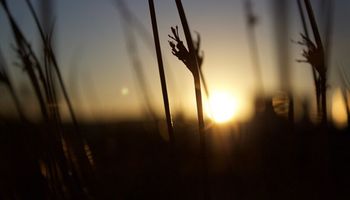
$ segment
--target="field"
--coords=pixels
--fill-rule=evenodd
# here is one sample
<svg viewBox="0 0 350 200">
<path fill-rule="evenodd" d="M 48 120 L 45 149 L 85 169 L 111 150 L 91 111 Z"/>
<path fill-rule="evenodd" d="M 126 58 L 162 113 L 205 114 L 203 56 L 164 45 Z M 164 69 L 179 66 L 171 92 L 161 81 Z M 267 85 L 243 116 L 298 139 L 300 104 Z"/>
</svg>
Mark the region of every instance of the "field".
<svg viewBox="0 0 350 200">
<path fill-rule="evenodd" d="M 232 4 L 243 6 L 245 33 L 245 43 L 241 37 L 231 37 L 237 46 L 249 52 L 248 56 L 238 51 L 233 60 L 240 58 L 251 65 L 251 74 L 244 69 L 219 67 L 232 61 L 221 59 L 231 54 L 229 42 L 221 39 L 218 32 L 230 33 L 231 29 L 222 25 L 222 30 L 215 30 L 218 24 L 209 25 L 209 21 L 198 26 L 211 29 L 203 35 L 214 40 L 209 43 L 202 34 L 193 31 L 191 20 L 206 17 L 189 3 L 175 0 L 173 9 L 179 18 L 178 24 L 168 25 L 164 35 L 165 10 L 171 16 L 171 9 L 160 3 L 149 0 L 138 7 L 134 3 L 121 0 L 108 4 L 117 10 L 123 37 L 107 34 L 110 30 L 98 29 L 93 17 L 79 21 L 82 27 L 55 29 L 54 10 L 69 5 L 73 6 L 75 15 L 87 14 L 81 10 L 66 2 L 24 0 L 20 3 L 0 0 L 0 25 L 5 27 L 2 37 L 11 38 L 10 42 L 1 37 L 0 58 L 0 199 L 9 200 L 36 199 L 264 199 L 349 199 L 350 161 L 350 101 L 350 78 L 347 67 L 334 64 L 336 59 L 348 60 L 337 43 L 349 44 L 347 39 L 339 39 L 335 24 L 340 24 L 334 18 L 341 9 L 335 9 L 335 5 L 350 6 L 346 3 L 335 3 L 330 0 L 315 1 L 305 0 L 270 0 L 268 6 L 272 8 L 273 27 L 265 25 L 275 33 L 273 40 L 275 46 L 266 44 L 259 27 L 259 10 L 268 4 L 249 0 Z M 88 51 L 83 67 L 78 70 L 76 62 L 68 71 L 65 65 L 65 55 L 70 53 L 71 43 L 57 44 L 55 38 L 58 33 L 67 34 L 73 28 L 81 38 L 91 35 L 98 35 L 91 43 L 94 48 L 82 48 L 81 52 Z M 93 60 L 99 56 L 108 55 L 120 59 L 117 65 L 118 75 L 103 66 L 113 63 L 113 59 Z M 297 78 L 292 76 L 293 67 L 302 65 L 310 71 Z M 289 39 L 296 26 L 287 19 L 291 16 L 298 18 L 298 40 Z M 119 51 L 99 51 L 99 46 L 110 47 L 115 38 Z M 138 18 L 144 9 L 148 12 L 148 25 Z M 217 54 L 213 53 L 217 47 L 209 45 L 217 42 L 226 46 Z M 266 66 L 272 62 L 276 63 L 278 74 Z M 209 1 L 199 5 L 208 5 L 207 12 L 215 9 Z M 84 23 L 91 23 L 89 32 L 84 32 Z M 175 65 L 182 69 L 169 70 L 169 65 Z M 150 55 L 143 50 L 144 46 L 154 52 Z M 298 45 L 298 51 L 292 51 L 291 44 Z M 263 57 L 269 53 L 275 55 L 274 59 Z M 106 14 L 108 9 L 104 12 L 92 12 L 88 14 Z M 227 1 L 221 0 L 218 4 L 229 5 Z M 213 67 L 208 70 L 207 57 Z M 215 35 L 208 37 L 210 31 L 217 31 Z M 134 79 L 130 78 L 128 73 L 131 68 Z M 254 86 L 248 89 L 250 77 Z M 215 89 L 221 84 L 225 90 Z M 70 19 L 59 23 L 70 24 Z M 106 35 L 99 35 L 100 31 L 105 31 Z M 271 82 L 277 82 L 273 88 Z M 337 20 L 344 22 L 344 17 Z M 149 68 L 151 59 L 154 63 Z M 95 72 L 88 75 L 89 70 Z"/>
</svg>

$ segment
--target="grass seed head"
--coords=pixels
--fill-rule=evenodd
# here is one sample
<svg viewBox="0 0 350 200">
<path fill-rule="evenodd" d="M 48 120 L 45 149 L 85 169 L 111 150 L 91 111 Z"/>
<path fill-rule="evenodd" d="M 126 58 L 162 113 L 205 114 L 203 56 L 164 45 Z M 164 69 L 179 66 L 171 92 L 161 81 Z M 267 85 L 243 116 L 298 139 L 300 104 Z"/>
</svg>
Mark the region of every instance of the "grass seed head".
<svg viewBox="0 0 350 200">
<path fill-rule="evenodd" d="M 306 47 L 303 51 L 302 56 L 306 59 L 304 60 L 298 60 L 301 62 L 306 62 L 310 64 L 319 74 L 323 74 L 325 71 L 324 66 L 324 54 L 321 48 L 320 48 L 308 37 L 301 33 L 302 41 L 297 43 L 301 44 L 301 45 Z"/>
<path fill-rule="evenodd" d="M 194 73 L 196 69 L 195 70 L 196 65 L 195 62 L 197 62 L 192 60 L 194 59 L 191 59 L 191 55 L 189 51 L 185 46 L 182 40 L 180 39 L 178 31 L 178 26 L 174 27 L 170 27 L 173 35 L 167 35 L 174 41 L 169 41 L 169 44 L 172 50 L 172 54 L 174 55 L 185 64 L 188 69 L 193 73 Z M 195 41 L 194 45 L 194 49 L 199 67 L 201 67 L 201 66 L 203 62 L 203 53 L 200 49 L 200 45 L 201 39 L 200 41 L 200 36 L 197 32 L 197 41 Z"/>
</svg>

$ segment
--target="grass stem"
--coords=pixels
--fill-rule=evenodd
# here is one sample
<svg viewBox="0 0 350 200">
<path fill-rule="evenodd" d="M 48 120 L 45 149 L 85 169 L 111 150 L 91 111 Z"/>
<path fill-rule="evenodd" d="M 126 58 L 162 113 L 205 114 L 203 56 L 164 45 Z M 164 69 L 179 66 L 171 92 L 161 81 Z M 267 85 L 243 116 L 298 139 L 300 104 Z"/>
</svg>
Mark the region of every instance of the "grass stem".
<svg viewBox="0 0 350 200">
<path fill-rule="evenodd" d="M 197 106 L 197 111 L 199 131 L 200 139 L 200 147 L 202 159 L 202 167 L 203 189 L 203 194 L 205 199 L 210 199 L 210 195 L 208 179 L 208 167 L 206 150 L 207 148 L 206 140 L 205 127 L 203 112 L 202 96 L 201 91 L 201 85 L 199 67 L 191 34 L 190 29 L 188 24 L 183 6 L 181 0 L 175 0 L 178 11 L 183 28 L 186 40 L 190 55 L 191 63 L 195 66 L 191 66 L 194 79 L 195 90 Z"/>
<path fill-rule="evenodd" d="M 170 109 L 168 95 L 166 80 L 165 76 L 163 63 L 161 50 L 158 31 L 156 16 L 154 5 L 154 1 L 153 0 L 149 0 L 149 5 L 153 32 L 156 51 L 158 64 L 160 78 L 163 97 L 164 106 L 166 117 L 169 139 L 172 144 L 174 144 L 174 133 L 173 126 Z"/>
</svg>

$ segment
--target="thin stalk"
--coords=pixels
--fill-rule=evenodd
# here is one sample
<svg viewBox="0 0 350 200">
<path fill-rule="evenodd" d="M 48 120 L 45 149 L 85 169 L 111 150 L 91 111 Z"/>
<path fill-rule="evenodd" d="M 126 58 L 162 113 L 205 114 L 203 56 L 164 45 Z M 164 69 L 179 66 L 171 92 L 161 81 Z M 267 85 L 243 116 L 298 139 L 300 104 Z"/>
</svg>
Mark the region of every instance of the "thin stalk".
<svg viewBox="0 0 350 200">
<path fill-rule="evenodd" d="M 316 103 L 317 111 L 317 115 L 319 115 L 321 111 L 320 102 L 320 93 L 318 85 L 318 79 L 316 71 L 314 67 L 311 67 L 312 71 L 313 78 L 315 87 Z M 308 38 L 310 38 L 306 22 L 305 16 L 302 5 L 301 0 L 297 0 L 298 7 L 301 19 L 304 32 L 305 36 Z"/>
<path fill-rule="evenodd" d="M 195 87 L 196 93 L 197 107 L 200 136 L 201 140 L 204 140 L 205 131 L 204 130 L 204 125 L 203 110 L 202 106 L 201 89 L 201 84 L 199 76 L 199 67 L 197 61 L 196 55 L 195 54 L 193 42 L 190 31 L 185 14 L 182 4 L 181 0 L 175 0 L 177 6 L 181 21 L 185 34 L 186 41 L 188 46 L 191 57 L 195 62 L 194 62 L 196 66 L 194 66 L 193 75 L 195 79 Z"/>
<path fill-rule="evenodd" d="M 203 73 L 202 69 L 199 70 L 200 74 L 200 77 L 202 81 L 204 90 L 206 94 L 208 100 L 210 96 L 210 95 L 208 87 Z"/>
<path fill-rule="evenodd" d="M 317 46 L 323 50 L 323 46 L 321 38 L 319 31 L 314 14 L 310 1 L 311 0 L 304 0 L 304 1 L 311 26 Z"/>
<path fill-rule="evenodd" d="M 70 140 L 72 146 L 75 150 L 76 156 L 78 158 L 79 164 L 73 162 L 77 161 L 72 160 L 70 156 L 67 157 L 67 159 L 78 167 L 80 164 L 80 169 L 76 169 L 77 174 L 80 170 L 81 172 L 80 178 L 85 180 L 93 178 L 93 160 L 89 159 L 87 155 L 90 153 L 89 147 L 84 136 L 81 134 L 76 116 L 71 102 L 63 80 L 56 57 L 52 48 L 51 42 L 52 30 L 49 33 L 45 34 L 44 30 L 39 21 L 39 19 L 30 1 L 26 0 L 26 2 L 34 19 L 40 34 L 44 47 L 44 52 L 45 66 L 47 73 L 48 83 L 50 90 L 49 96 L 51 97 L 50 101 L 53 106 L 52 110 L 59 129 L 62 124 L 59 114 L 59 111 L 57 105 L 57 96 L 54 85 L 54 81 L 53 72 L 54 72 L 57 78 L 62 92 L 68 108 L 75 130 L 75 135 Z M 87 180 L 90 185 L 93 181 L 91 180 Z M 61 137 L 59 140 L 63 139 L 63 135 L 61 133 Z M 78 182 L 80 180 L 74 180 Z"/>
<path fill-rule="evenodd" d="M 51 33 L 45 34 L 45 32 L 39 21 L 39 19 L 30 0 L 26 0 L 27 5 L 34 19 L 36 25 L 39 31 L 40 37 L 42 41 L 44 49 L 43 54 L 44 52 L 44 62 L 46 73 L 46 77 L 47 79 L 46 84 L 48 88 L 48 95 L 50 99 L 50 103 L 55 105 L 51 105 L 51 106 L 57 106 L 57 101 L 53 78 L 52 73 L 52 64 L 55 71 L 59 81 L 62 90 L 72 118 L 73 122 L 76 126 L 77 122 L 70 100 L 66 91 L 60 71 L 54 54 L 50 43 Z"/>
<path fill-rule="evenodd" d="M 260 61 L 259 56 L 257 43 L 255 35 L 255 32 L 253 27 L 252 27 L 250 28 L 249 29 L 249 34 L 248 34 L 250 39 L 249 40 L 250 47 L 252 59 L 256 74 L 256 81 L 257 87 L 259 92 L 263 93 L 264 89 L 261 72 Z"/>
<path fill-rule="evenodd" d="M 259 56 L 258 46 L 257 43 L 255 31 L 256 18 L 253 13 L 252 8 L 251 2 L 252 1 L 248 0 L 245 5 L 246 9 L 247 20 L 248 40 L 249 45 L 254 69 L 256 77 L 256 80 L 257 90 L 263 94 L 264 94 L 264 89 L 262 77 L 260 61 Z"/>
<path fill-rule="evenodd" d="M 45 102 L 38 79 L 34 70 L 34 67 L 32 61 L 31 61 L 29 56 L 34 54 L 31 50 L 30 46 L 27 42 L 15 21 L 9 9 L 5 0 L 3 0 L 2 3 L 4 9 L 9 20 L 12 30 L 17 46 L 17 52 L 19 56 L 21 59 L 22 63 L 25 68 L 27 72 L 35 93 L 38 100 L 41 111 L 42 114 L 46 122 L 48 119 L 49 118 Z M 38 69 L 40 75 L 40 71 L 38 67 Z M 44 80 L 41 81 L 45 82 Z"/>
<path fill-rule="evenodd" d="M 199 70 L 200 74 L 200 78 L 202 82 L 206 97 L 207 100 L 210 105 L 210 94 L 208 86 L 206 82 L 206 80 L 201 67 L 200 68 Z M 212 106 L 209 105 L 208 107 L 208 111 L 211 116 L 213 116 L 213 111 Z"/>
<path fill-rule="evenodd" d="M 173 126 L 170 109 L 168 97 L 168 94 L 164 69 L 160 44 L 158 30 L 156 16 L 153 0 L 149 0 L 149 6 L 151 18 L 155 45 L 157 57 L 159 72 L 161 83 L 162 92 L 166 118 L 169 137 L 171 143 L 174 144 L 174 133 Z"/>
<path fill-rule="evenodd" d="M 328 65 L 330 62 L 331 51 L 331 47 L 332 41 L 331 41 L 333 34 L 333 26 L 334 10 L 334 6 L 335 2 L 332 0 L 327 0 L 328 4 L 327 5 L 326 24 L 324 36 L 325 59 L 325 63 Z"/>
<path fill-rule="evenodd" d="M 206 151 L 207 146 L 205 136 L 205 128 L 203 112 L 202 98 L 201 89 L 201 85 L 199 68 L 192 39 L 190 30 L 181 0 L 175 0 L 176 4 L 184 31 L 185 36 L 191 59 L 193 64 L 194 64 L 192 74 L 193 72 L 194 80 L 195 90 L 197 106 L 197 111 L 199 131 L 200 141 L 200 145 L 202 160 L 202 170 L 203 186 L 204 198 L 209 200 L 210 196 L 208 177 L 208 167 Z"/>
<path fill-rule="evenodd" d="M 58 63 L 51 44 L 49 39 L 51 34 L 48 35 L 48 37 L 45 37 L 44 30 L 40 24 L 37 14 L 36 14 L 32 5 L 29 0 L 26 0 L 28 6 L 34 19 L 38 29 L 40 33 L 41 38 L 44 44 L 45 51 L 49 64 L 52 63 L 53 68 L 57 77 L 66 102 L 70 113 L 71 117 L 73 123 L 76 128 L 78 127 L 78 122 L 71 102 L 66 88 L 63 79 L 61 72 L 60 72 Z M 53 79 L 53 77 L 50 78 Z"/>
<path fill-rule="evenodd" d="M 326 75 L 327 71 L 326 64 L 324 58 L 324 50 L 321 38 L 315 18 L 313 10 L 311 4 L 309 0 L 304 0 L 304 1 L 308 15 L 312 29 L 317 47 L 320 50 L 321 54 L 320 56 L 323 61 L 321 65 L 317 67 L 321 70 L 319 70 L 320 80 L 320 96 L 321 100 L 322 116 L 322 123 L 325 124 L 327 123 L 327 98 L 326 94 L 327 86 L 327 79 Z"/>
<path fill-rule="evenodd" d="M 309 37 L 309 34 L 306 22 L 305 15 L 303 11 L 302 3 L 300 2 L 303 0 L 297 0 L 297 1 L 299 12 L 301 19 L 304 32 L 305 36 Z"/>
<path fill-rule="evenodd" d="M 45 32 L 43 27 L 41 26 L 37 15 L 30 1 L 31 0 L 26 0 L 27 5 L 34 19 L 36 25 L 39 31 L 39 34 L 41 38 L 43 47 L 43 59 L 45 72 L 46 82 L 45 84 L 47 88 L 46 91 L 47 94 L 48 108 L 50 110 L 50 114 L 53 119 L 55 119 L 55 121 L 59 121 L 60 116 L 57 104 L 57 97 L 55 89 L 54 81 L 52 76 L 52 72 L 49 52 L 49 48 L 48 44 L 50 36 L 48 35 L 45 36 Z M 49 3 L 47 2 L 45 1 L 45 3 Z M 46 18 L 50 18 L 48 17 L 46 16 Z"/>
<path fill-rule="evenodd" d="M 26 121 L 23 110 L 18 97 L 15 92 L 15 90 L 9 77 L 7 71 L 7 65 L 4 57 L 1 50 L 0 51 L 0 76 L 1 76 L 3 80 L 2 80 L 6 85 L 9 90 L 11 96 L 14 102 L 18 115 L 20 118 L 22 122 Z M 1 83 L 1 79 L 0 81 Z"/>
<path fill-rule="evenodd" d="M 154 41 L 152 33 L 149 32 L 145 26 L 138 18 L 129 8 L 125 3 L 123 0 L 117 0 L 115 1 L 117 9 L 127 18 L 128 24 L 128 26 L 135 30 L 135 32 L 145 44 L 150 51 L 154 51 Z M 173 86 L 174 87 L 172 76 L 173 75 L 171 72 L 170 68 L 168 68 L 167 77 L 168 87 Z M 168 65 L 167 64 L 166 58 L 163 57 L 163 58 L 164 65 Z M 175 87 L 174 89 L 174 94 L 177 93 Z"/>
</svg>

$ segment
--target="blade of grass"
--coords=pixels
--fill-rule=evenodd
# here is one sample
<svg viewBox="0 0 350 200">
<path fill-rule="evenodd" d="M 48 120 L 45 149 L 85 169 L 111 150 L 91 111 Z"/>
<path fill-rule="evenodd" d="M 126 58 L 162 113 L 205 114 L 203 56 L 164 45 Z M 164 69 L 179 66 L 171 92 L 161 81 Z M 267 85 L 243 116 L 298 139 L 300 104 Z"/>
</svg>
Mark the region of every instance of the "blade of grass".
<svg viewBox="0 0 350 200">
<path fill-rule="evenodd" d="M 250 0 L 245 1 L 245 8 L 247 20 L 248 38 L 249 48 L 251 53 L 256 80 L 257 91 L 263 95 L 264 93 L 264 87 L 262 78 L 260 60 L 259 55 L 258 46 L 255 33 L 255 28 L 257 19 L 252 9 L 252 4 Z"/>
<path fill-rule="evenodd" d="M 327 7 L 325 31 L 324 36 L 325 59 L 325 63 L 329 66 L 330 62 L 331 52 L 332 45 L 331 47 L 332 42 L 333 30 L 333 23 L 334 13 L 335 1 L 331 0 L 327 0 L 326 2 L 328 3 L 326 7 Z"/>
<path fill-rule="evenodd" d="M 319 52 L 318 58 L 321 62 L 317 64 L 319 65 L 313 67 L 317 67 L 320 77 L 320 96 L 321 100 L 322 116 L 322 123 L 325 125 L 327 122 L 327 97 L 326 93 L 327 87 L 327 66 L 326 68 L 324 49 L 319 31 L 314 14 L 310 1 L 311 0 L 304 0 L 305 5 L 310 22 L 314 37 L 317 46 L 318 54 Z"/>
<path fill-rule="evenodd" d="M 199 69 L 198 61 L 196 56 L 192 38 L 189 26 L 186 17 L 184 9 L 181 0 L 175 0 L 178 11 L 182 25 L 184 31 L 187 44 L 189 51 L 192 67 L 192 72 L 194 77 L 195 93 L 196 94 L 197 110 L 198 121 L 200 141 L 200 146 L 202 159 L 202 166 L 203 190 L 204 198 L 209 200 L 210 196 L 208 178 L 208 167 L 206 151 L 207 146 L 206 141 L 205 126 L 203 113 L 203 109 L 201 89 L 201 85 Z"/>
<path fill-rule="evenodd" d="M 45 121 L 48 121 L 49 117 L 46 105 L 42 91 L 34 68 L 36 68 L 39 74 L 44 87 L 46 92 L 46 82 L 45 78 L 41 75 L 43 74 L 41 69 L 35 61 L 35 57 L 31 48 L 29 44 L 22 33 L 14 19 L 8 7 L 6 0 L 2 0 L 1 2 L 11 26 L 12 32 L 15 38 L 16 43 L 17 47 L 17 52 L 28 75 L 39 103 L 40 109 Z M 32 59 L 34 59 L 34 64 Z"/>
<path fill-rule="evenodd" d="M 68 141 L 66 141 L 70 143 L 72 150 L 68 149 L 71 155 L 67 154 L 68 161 L 77 167 L 76 172 L 72 175 L 80 174 L 80 180 L 84 180 L 85 184 L 88 183 L 91 187 L 94 177 L 93 172 L 93 168 L 94 162 L 91 156 L 91 152 L 86 140 L 84 136 L 81 134 L 77 119 L 71 102 L 66 89 L 58 64 L 57 60 L 52 47 L 52 40 L 53 28 L 47 33 L 45 33 L 43 28 L 40 23 L 37 15 L 30 0 L 26 0 L 26 2 L 34 19 L 36 25 L 39 31 L 42 42 L 43 43 L 45 64 L 47 71 L 47 76 L 49 80 L 50 90 L 50 94 L 52 98 L 52 104 L 54 104 L 53 110 L 58 124 L 58 128 L 63 125 L 61 121 L 58 110 L 57 103 L 57 99 L 54 84 L 54 79 L 52 70 L 54 70 L 55 74 L 58 79 L 59 84 L 69 110 L 70 114 L 75 130 L 75 134 L 71 135 Z M 76 157 L 72 160 L 71 156 Z M 79 179 L 74 181 L 79 182 Z M 64 140 L 62 135 L 62 139 L 60 140 Z M 77 159 L 77 162 L 73 161 Z M 83 188 L 82 184 L 80 188 Z M 75 154 L 74 156 L 73 151 Z"/>
<path fill-rule="evenodd" d="M 316 71 L 314 67 L 311 67 L 312 71 L 313 78 L 315 87 L 316 105 L 317 109 L 317 115 L 319 115 L 321 111 L 320 102 L 320 93 L 318 85 L 319 85 L 318 82 L 319 82 L 318 79 L 319 79 L 317 75 Z M 303 9 L 301 0 L 297 0 L 298 7 L 300 15 L 300 16 L 302 23 L 304 33 L 307 38 L 310 38 L 306 22 L 305 15 Z"/>
<path fill-rule="evenodd" d="M 9 77 L 7 71 L 7 65 L 4 57 L 0 48 L 0 82 L 4 82 L 8 89 L 12 98 L 19 117 L 22 122 L 23 122 L 27 121 L 24 115 L 24 113 L 18 97 L 16 94 L 15 90 Z"/>
<path fill-rule="evenodd" d="M 153 0 L 149 0 L 149 6 L 151 18 L 155 45 L 157 57 L 159 72 L 161 83 L 162 92 L 165 111 L 168 130 L 169 138 L 171 143 L 174 144 L 174 133 L 173 126 L 170 109 L 168 97 L 168 94 L 164 69 L 160 44 L 158 30 L 156 15 Z"/>
</svg>

